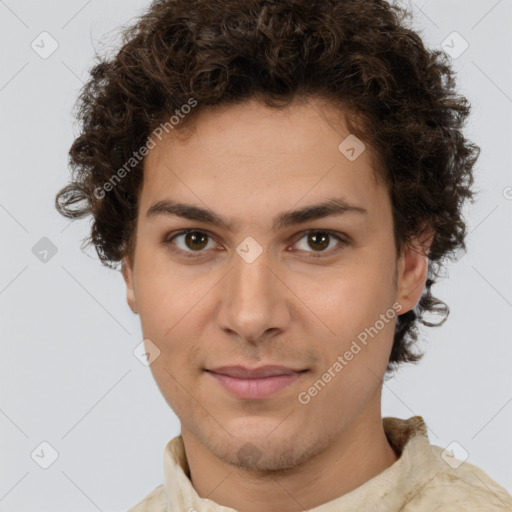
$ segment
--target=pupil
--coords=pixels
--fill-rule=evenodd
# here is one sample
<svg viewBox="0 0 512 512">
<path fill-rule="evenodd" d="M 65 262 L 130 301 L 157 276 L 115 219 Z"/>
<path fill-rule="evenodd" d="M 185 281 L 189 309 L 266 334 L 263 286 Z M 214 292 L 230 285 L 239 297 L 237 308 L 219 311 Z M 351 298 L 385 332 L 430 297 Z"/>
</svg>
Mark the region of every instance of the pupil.
<svg viewBox="0 0 512 512">
<path fill-rule="evenodd" d="M 310 234 L 308 238 L 308 242 L 313 241 L 313 245 L 314 244 L 320 245 L 319 249 L 323 249 L 328 246 L 328 237 L 329 236 L 324 233 L 320 233 L 320 235 L 317 233 L 313 233 L 315 234 Z"/>
</svg>

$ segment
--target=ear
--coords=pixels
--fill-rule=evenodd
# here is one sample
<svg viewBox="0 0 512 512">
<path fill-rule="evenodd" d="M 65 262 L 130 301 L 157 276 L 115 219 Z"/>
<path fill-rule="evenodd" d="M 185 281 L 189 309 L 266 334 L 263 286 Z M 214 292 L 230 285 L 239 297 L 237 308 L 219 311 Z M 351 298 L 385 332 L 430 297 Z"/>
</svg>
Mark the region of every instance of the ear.
<svg viewBox="0 0 512 512">
<path fill-rule="evenodd" d="M 398 260 L 397 271 L 397 292 L 396 299 L 402 306 L 400 314 L 406 313 L 415 307 L 419 300 L 425 287 L 428 269 L 428 254 L 434 235 L 432 229 L 426 229 L 414 238 L 404 247 Z"/>
<path fill-rule="evenodd" d="M 137 314 L 138 312 L 135 290 L 134 285 L 134 274 L 133 263 L 129 257 L 125 257 L 122 262 L 122 273 L 124 280 L 126 284 L 127 292 L 127 302 L 129 306 L 133 313 Z"/>
</svg>

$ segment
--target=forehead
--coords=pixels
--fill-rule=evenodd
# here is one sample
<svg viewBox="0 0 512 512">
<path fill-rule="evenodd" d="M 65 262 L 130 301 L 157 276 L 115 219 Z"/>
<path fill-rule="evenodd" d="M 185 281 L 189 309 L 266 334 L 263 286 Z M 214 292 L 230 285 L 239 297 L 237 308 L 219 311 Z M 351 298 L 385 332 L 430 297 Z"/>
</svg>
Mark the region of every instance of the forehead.
<svg viewBox="0 0 512 512">
<path fill-rule="evenodd" d="M 227 203 L 236 204 L 241 213 L 248 208 L 255 215 L 265 216 L 270 209 L 274 212 L 300 203 L 304 205 L 336 196 L 345 198 L 348 202 L 371 207 L 386 199 L 387 193 L 375 176 L 374 157 L 370 148 L 357 139 L 348 129 L 344 113 L 323 102 L 296 103 L 281 109 L 271 108 L 253 100 L 243 104 L 218 107 L 198 113 L 184 139 L 169 134 L 161 139 L 149 153 L 144 162 L 144 180 L 140 203 L 142 214 L 156 201 L 169 198 L 205 206 L 217 211 L 224 211 Z M 347 148 L 355 151 L 346 153 Z"/>
</svg>

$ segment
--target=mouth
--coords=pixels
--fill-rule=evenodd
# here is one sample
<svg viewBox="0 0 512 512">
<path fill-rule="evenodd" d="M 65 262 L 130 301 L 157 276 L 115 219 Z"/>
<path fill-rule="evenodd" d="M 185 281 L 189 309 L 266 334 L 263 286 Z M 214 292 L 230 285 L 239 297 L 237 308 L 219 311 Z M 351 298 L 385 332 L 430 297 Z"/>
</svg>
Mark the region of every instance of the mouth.
<svg viewBox="0 0 512 512">
<path fill-rule="evenodd" d="M 246 368 L 239 366 L 217 368 L 214 370 L 204 370 L 210 375 L 227 391 L 238 398 L 248 400 L 261 400 L 269 397 L 288 387 L 310 370 L 296 370 L 289 368 L 277 366 L 268 366 L 252 369 Z"/>
</svg>

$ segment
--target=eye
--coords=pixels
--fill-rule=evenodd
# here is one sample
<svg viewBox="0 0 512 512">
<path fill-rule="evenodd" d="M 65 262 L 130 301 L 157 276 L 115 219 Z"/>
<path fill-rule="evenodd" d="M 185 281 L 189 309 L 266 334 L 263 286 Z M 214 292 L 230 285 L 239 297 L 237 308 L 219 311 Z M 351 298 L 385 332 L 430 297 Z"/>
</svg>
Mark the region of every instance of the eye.
<svg viewBox="0 0 512 512">
<path fill-rule="evenodd" d="M 327 230 L 308 230 L 294 245 L 298 245 L 300 241 L 304 239 L 306 240 L 306 248 L 301 249 L 307 252 L 320 253 L 328 252 L 329 254 L 338 250 L 325 250 L 330 246 L 332 247 L 331 243 L 334 239 L 339 242 L 337 246 L 339 250 L 343 245 L 348 245 L 348 241 L 340 234 Z M 325 256 L 322 254 L 312 254 L 306 257 L 320 257 Z M 311 247 L 315 251 L 308 251 L 307 247 Z"/>
<path fill-rule="evenodd" d="M 173 251 L 182 253 L 187 257 L 196 257 L 201 255 L 199 254 L 195 255 L 190 253 L 202 253 L 204 248 L 215 248 L 216 246 L 209 234 L 203 231 L 188 229 L 190 230 L 185 230 L 167 238 L 164 242 L 165 245 L 169 245 Z M 179 250 L 177 251 L 171 246 L 175 245 Z M 208 247 L 208 241 L 210 241 L 212 245 Z M 181 240 L 182 241 L 177 243 L 173 240 Z"/>
</svg>

